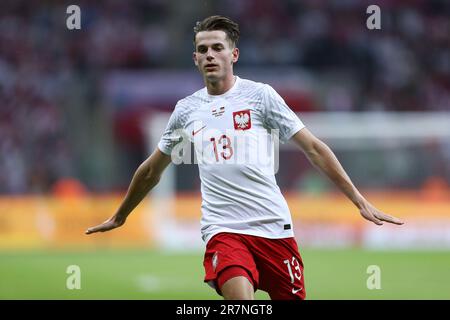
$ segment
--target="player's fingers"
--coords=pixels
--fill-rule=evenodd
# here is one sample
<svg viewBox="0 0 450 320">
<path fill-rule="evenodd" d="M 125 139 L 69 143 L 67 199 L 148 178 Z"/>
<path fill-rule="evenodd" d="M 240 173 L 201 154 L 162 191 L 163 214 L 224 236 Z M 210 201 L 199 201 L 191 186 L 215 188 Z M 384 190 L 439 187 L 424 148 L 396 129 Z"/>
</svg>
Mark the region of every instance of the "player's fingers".
<svg viewBox="0 0 450 320">
<path fill-rule="evenodd" d="M 98 230 L 96 227 L 90 227 L 92 228 L 88 228 L 85 232 L 85 234 L 88 234 L 86 235 L 91 234 L 99 231 Z"/>
<path fill-rule="evenodd" d="M 103 231 L 109 230 L 110 229 L 106 227 L 105 224 L 103 224 L 93 227 L 87 229 L 85 233 L 86 234 L 90 234 Z"/>
<path fill-rule="evenodd" d="M 383 222 L 375 217 L 371 218 L 373 219 L 369 219 L 377 225 L 383 225 Z"/>
<path fill-rule="evenodd" d="M 370 221 L 378 225 L 382 225 L 383 224 L 381 220 L 380 220 L 373 214 L 369 211 L 365 210 L 361 210 L 360 212 L 361 214 L 365 219 Z"/>
<path fill-rule="evenodd" d="M 395 224 L 400 225 L 404 224 L 405 223 L 401 220 L 395 217 L 385 214 L 381 214 L 378 218 L 384 221 Z"/>
</svg>

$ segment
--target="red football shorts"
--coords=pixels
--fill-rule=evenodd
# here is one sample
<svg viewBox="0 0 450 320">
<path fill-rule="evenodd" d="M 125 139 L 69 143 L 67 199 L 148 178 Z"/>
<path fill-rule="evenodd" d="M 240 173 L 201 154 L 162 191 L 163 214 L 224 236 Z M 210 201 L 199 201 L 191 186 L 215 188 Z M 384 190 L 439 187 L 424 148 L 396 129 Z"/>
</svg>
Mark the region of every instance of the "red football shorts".
<svg viewBox="0 0 450 320">
<path fill-rule="evenodd" d="M 226 281 L 236 276 L 245 276 L 253 285 L 255 291 L 259 289 L 268 292 L 271 299 L 281 299 L 285 300 L 296 299 L 304 300 L 306 296 L 303 273 L 304 267 L 295 238 L 271 239 L 255 236 L 231 233 L 219 233 L 208 241 L 204 258 L 205 277 L 204 281 L 214 286 L 217 292 L 221 295 L 220 288 Z"/>
</svg>

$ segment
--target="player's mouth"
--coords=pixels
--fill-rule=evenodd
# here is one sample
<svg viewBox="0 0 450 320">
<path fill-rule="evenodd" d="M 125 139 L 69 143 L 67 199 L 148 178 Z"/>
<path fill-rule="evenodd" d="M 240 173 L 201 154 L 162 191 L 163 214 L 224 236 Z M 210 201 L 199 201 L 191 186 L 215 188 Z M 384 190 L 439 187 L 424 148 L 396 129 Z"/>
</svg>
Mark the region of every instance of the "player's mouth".
<svg viewBox="0 0 450 320">
<path fill-rule="evenodd" d="M 207 71 L 211 71 L 218 67 L 218 65 L 214 64 L 209 64 L 205 65 L 205 70 Z"/>
</svg>

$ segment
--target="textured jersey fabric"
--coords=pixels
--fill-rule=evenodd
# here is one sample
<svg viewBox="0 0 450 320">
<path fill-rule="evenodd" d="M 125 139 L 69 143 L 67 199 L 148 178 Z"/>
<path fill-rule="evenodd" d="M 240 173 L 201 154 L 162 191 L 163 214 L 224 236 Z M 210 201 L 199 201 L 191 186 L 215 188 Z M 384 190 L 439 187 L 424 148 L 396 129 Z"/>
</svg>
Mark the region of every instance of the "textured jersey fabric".
<svg viewBox="0 0 450 320">
<path fill-rule="evenodd" d="M 245 234 L 275 239 L 293 237 L 291 216 L 286 202 L 276 182 L 275 175 L 277 150 L 273 148 L 277 138 L 284 143 L 305 126 L 301 121 L 272 87 L 268 85 L 236 77 L 233 87 L 221 95 L 209 95 L 205 87 L 178 102 L 157 147 L 166 155 L 188 153 L 193 142 L 201 180 L 202 206 L 201 230 L 203 239 L 206 243 L 211 237 L 220 232 L 228 232 Z"/>
</svg>

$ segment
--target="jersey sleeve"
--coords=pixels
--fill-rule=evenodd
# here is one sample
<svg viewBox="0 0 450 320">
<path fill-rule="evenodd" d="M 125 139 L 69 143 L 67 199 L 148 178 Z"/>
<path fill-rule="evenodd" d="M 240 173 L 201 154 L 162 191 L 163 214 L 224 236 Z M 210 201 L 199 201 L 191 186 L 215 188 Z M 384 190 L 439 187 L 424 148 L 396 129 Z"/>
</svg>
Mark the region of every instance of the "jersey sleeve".
<svg viewBox="0 0 450 320">
<path fill-rule="evenodd" d="M 279 138 L 282 143 L 288 141 L 291 137 L 305 126 L 295 113 L 291 110 L 282 97 L 269 85 L 264 85 L 263 91 L 262 106 L 263 120 L 267 129 L 275 129 L 279 130 Z"/>
<path fill-rule="evenodd" d="M 171 154 L 172 150 L 178 143 L 182 141 L 182 135 L 181 133 L 183 129 L 183 123 L 182 119 L 183 119 L 181 112 L 181 105 L 177 104 L 175 108 L 170 117 L 164 132 L 158 144 L 160 151 L 167 155 Z"/>
</svg>

